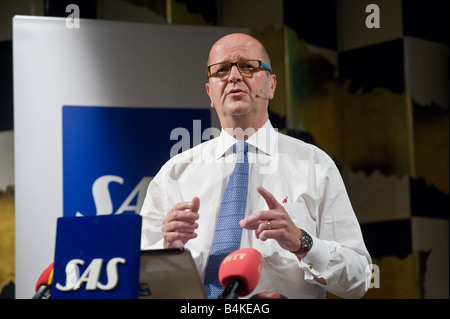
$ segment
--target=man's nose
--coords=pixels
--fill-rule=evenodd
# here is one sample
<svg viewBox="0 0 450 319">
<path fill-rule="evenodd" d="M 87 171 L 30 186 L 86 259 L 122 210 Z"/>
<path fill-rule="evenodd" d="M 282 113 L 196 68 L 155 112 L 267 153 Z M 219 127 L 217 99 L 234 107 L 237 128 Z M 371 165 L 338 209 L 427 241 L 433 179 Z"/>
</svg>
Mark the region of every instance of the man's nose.
<svg viewBox="0 0 450 319">
<path fill-rule="evenodd" d="M 228 80 L 231 82 L 242 81 L 242 76 L 238 69 L 236 65 L 233 65 L 230 71 L 230 72 Z"/>
</svg>

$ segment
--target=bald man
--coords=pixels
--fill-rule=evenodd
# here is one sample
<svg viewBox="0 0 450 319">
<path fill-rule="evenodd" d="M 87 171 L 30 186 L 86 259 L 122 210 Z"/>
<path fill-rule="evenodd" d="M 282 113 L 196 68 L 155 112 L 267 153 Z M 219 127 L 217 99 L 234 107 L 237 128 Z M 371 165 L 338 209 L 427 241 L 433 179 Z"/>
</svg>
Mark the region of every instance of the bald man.
<svg viewBox="0 0 450 319">
<path fill-rule="evenodd" d="M 172 248 L 186 247 L 191 252 L 201 277 L 205 278 L 209 270 L 208 264 L 215 253 L 213 246 L 222 198 L 235 165 L 237 154 L 230 151 L 237 142 L 245 141 L 248 164 L 248 188 L 246 196 L 245 215 L 233 224 L 241 230 L 239 248 L 251 247 L 260 252 L 262 259 L 262 271 L 258 284 L 253 292 L 277 292 L 289 298 L 325 298 L 326 291 L 345 298 L 361 298 L 367 290 L 371 273 L 371 258 L 365 246 L 359 224 L 354 213 L 339 171 L 330 157 L 317 147 L 277 132 L 270 123 L 268 112 L 269 102 L 274 96 L 277 83 L 267 51 L 257 39 L 245 34 L 230 34 L 218 40 L 211 48 L 208 59 L 206 91 L 221 123 L 222 130 L 219 136 L 173 157 L 162 167 L 149 186 L 141 213 L 143 217 L 142 240 L 142 249 Z M 205 289 L 209 298 L 217 298 L 212 292 L 215 284 L 205 281 Z"/>
</svg>

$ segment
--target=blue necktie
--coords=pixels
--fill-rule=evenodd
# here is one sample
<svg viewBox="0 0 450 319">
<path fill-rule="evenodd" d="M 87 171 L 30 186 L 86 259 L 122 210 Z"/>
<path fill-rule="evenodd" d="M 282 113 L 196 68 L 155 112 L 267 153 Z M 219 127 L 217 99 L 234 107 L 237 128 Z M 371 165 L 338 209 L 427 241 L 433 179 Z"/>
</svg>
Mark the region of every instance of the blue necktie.
<svg viewBox="0 0 450 319">
<path fill-rule="evenodd" d="M 227 185 L 223 195 L 218 217 L 214 238 L 205 274 L 204 286 L 206 294 L 209 299 L 216 299 L 223 289 L 218 279 L 218 270 L 221 263 L 226 256 L 232 252 L 240 248 L 242 229 L 239 225 L 239 221 L 245 217 L 245 212 L 247 199 L 248 179 L 248 159 L 247 157 L 248 143 L 240 141 L 233 145 L 233 150 L 237 155 L 237 159 L 234 170 Z"/>
</svg>

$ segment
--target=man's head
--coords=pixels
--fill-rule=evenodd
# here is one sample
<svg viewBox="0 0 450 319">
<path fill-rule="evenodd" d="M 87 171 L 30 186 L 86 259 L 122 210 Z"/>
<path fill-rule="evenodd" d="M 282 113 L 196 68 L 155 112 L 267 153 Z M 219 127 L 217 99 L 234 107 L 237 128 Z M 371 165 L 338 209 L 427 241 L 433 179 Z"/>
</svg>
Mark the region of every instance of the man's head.
<svg viewBox="0 0 450 319">
<path fill-rule="evenodd" d="M 215 108 L 223 128 L 234 128 L 239 127 L 243 129 L 252 128 L 256 130 L 268 120 L 268 105 L 274 94 L 276 85 L 276 76 L 270 72 L 271 67 L 270 60 L 266 50 L 260 42 L 249 35 L 236 33 L 225 36 L 218 40 L 212 47 L 210 51 L 207 64 L 208 74 L 208 81 L 205 86 L 211 101 L 211 107 Z"/>
</svg>

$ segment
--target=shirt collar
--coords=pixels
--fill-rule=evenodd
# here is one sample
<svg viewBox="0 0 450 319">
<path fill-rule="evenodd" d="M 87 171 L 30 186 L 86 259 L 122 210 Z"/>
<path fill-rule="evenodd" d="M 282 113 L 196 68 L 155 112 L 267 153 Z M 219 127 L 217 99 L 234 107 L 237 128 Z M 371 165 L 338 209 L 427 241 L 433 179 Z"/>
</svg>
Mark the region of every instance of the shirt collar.
<svg viewBox="0 0 450 319">
<path fill-rule="evenodd" d="M 275 154 L 277 147 L 277 135 L 275 130 L 271 124 L 270 120 L 267 120 L 266 123 L 247 139 L 246 141 L 249 145 L 249 152 L 256 149 L 265 153 L 271 155 Z M 215 158 L 217 159 L 223 156 L 238 140 L 237 140 L 223 129 L 222 129 L 216 145 Z"/>
</svg>

